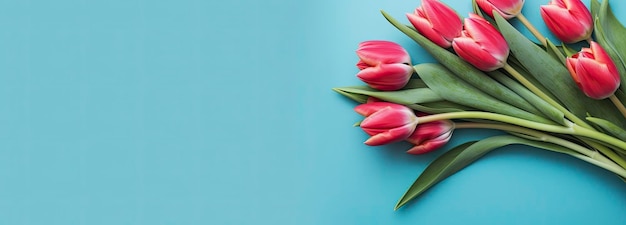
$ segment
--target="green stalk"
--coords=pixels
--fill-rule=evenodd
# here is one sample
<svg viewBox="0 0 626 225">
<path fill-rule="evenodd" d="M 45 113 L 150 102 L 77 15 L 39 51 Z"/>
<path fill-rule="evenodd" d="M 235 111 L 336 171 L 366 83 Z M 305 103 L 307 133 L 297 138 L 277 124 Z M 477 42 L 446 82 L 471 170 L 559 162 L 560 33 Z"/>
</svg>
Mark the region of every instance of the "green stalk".
<svg viewBox="0 0 626 225">
<path fill-rule="evenodd" d="M 609 98 L 611 101 L 622 114 L 626 119 L 626 108 L 617 97 L 614 94 L 609 97 Z"/>
<path fill-rule="evenodd" d="M 547 46 L 547 42 L 545 37 L 535 28 L 525 16 L 521 13 L 520 13 L 516 16 L 521 23 L 536 37 L 542 45 Z"/>
<path fill-rule="evenodd" d="M 606 164 L 610 167 L 618 167 L 611 170 L 623 170 L 623 172 L 626 172 L 622 167 L 604 156 L 597 151 L 591 150 L 585 147 L 570 141 L 539 131 L 521 127 L 508 124 L 481 123 L 471 122 L 462 122 L 460 123 L 455 123 L 455 129 L 465 129 L 469 128 L 488 129 L 493 129 L 523 134 L 531 136 L 541 141 L 556 144 L 568 148 L 586 156 L 590 158 L 601 162 Z"/>
<path fill-rule="evenodd" d="M 621 151 L 626 152 L 626 142 L 624 142 L 611 136 L 586 128 L 570 122 L 569 127 L 545 124 L 531 121 L 509 116 L 494 113 L 484 112 L 469 111 L 465 112 L 456 112 L 437 114 L 419 117 L 419 123 L 426 123 L 440 120 L 459 119 L 483 119 L 490 120 L 517 125 L 523 127 L 549 132 L 556 133 L 573 135 L 590 138 L 619 148 Z"/>
<path fill-rule="evenodd" d="M 557 102 L 551 98 L 537 87 L 528 80 L 520 73 L 515 69 L 508 64 L 505 64 L 504 69 L 523 85 L 536 95 L 563 113 L 564 113 L 565 117 L 577 124 L 582 125 L 580 126 L 590 127 L 586 122 L 580 119 L 575 115 L 568 110 Z"/>
</svg>

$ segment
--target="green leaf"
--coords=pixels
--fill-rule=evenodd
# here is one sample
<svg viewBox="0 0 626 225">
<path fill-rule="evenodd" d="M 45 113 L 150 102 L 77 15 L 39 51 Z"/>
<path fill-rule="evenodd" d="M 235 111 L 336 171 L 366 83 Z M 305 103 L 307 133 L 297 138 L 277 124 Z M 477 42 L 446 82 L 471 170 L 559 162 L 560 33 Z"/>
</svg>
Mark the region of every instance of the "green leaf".
<svg viewBox="0 0 626 225">
<path fill-rule="evenodd" d="M 408 107 L 418 111 L 427 113 L 432 114 L 444 113 L 453 112 L 459 112 L 466 111 L 474 109 L 472 108 L 451 102 L 447 101 L 440 101 L 438 102 L 434 102 L 419 104 L 411 104 L 406 106 Z"/>
<path fill-rule="evenodd" d="M 576 52 L 577 54 L 577 50 L 570 48 L 567 44 L 563 43 L 562 44 L 562 48 L 564 52 L 566 57 L 569 57 L 575 54 Z"/>
<path fill-rule="evenodd" d="M 506 20 L 498 14 L 495 14 L 496 20 L 499 26 L 501 32 L 505 38 L 513 54 L 518 58 L 520 63 L 529 71 L 531 75 L 535 78 L 555 96 L 571 112 L 579 118 L 585 118 L 588 112 L 596 117 L 603 118 L 622 126 L 626 126 L 626 122 L 620 114 L 613 109 L 609 100 L 604 100 L 600 101 L 589 98 L 580 91 L 563 64 L 548 54 L 518 31 Z"/>
<path fill-rule="evenodd" d="M 355 86 L 353 87 L 348 87 L 334 88 L 338 91 L 347 93 L 365 95 L 377 98 L 383 100 L 400 104 L 409 105 L 407 104 L 424 103 L 429 102 L 440 101 L 444 99 L 428 88 L 423 88 L 409 89 L 394 91 L 379 91 L 366 86 Z"/>
<path fill-rule="evenodd" d="M 597 0 L 592 0 L 591 6 L 595 24 L 594 25 L 596 40 L 605 50 L 610 56 L 620 71 L 622 84 L 626 82 L 626 43 L 623 38 L 626 37 L 626 29 L 615 16 L 610 8 L 609 1 L 605 0 L 601 3 L 597 2 Z M 625 88 L 619 87 L 624 91 Z"/>
<path fill-rule="evenodd" d="M 594 124 L 599 126 L 603 129 L 611 134 L 615 137 L 623 141 L 626 141 L 626 131 L 621 128 L 618 126 L 606 120 L 598 118 L 591 117 L 587 117 L 586 119 Z"/>
<path fill-rule="evenodd" d="M 426 63 L 414 66 L 414 69 L 429 87 L 440 96 L 449 101 L 452 102 L 491 112 L 508 115 L 533 121 L 542 123 L 553 124 L 553 122 L 537 115 L 520 109 L 505 103 L 486 94 L 480 90 L 453 75 L 453 73 L 440 64 Z"/>
<path fill-rule="evenodd" d="M 333 92 L 334 91 L 347 97 L 359 103 L 364 103 L 367 101 L 368 97 L 367 95 L 359 94 L 352 93 L 344 91 L 339 88 L 333 88 Z"/>
<path fill-rule="evenodd" d="M 543 115 L 557 123 L 562 125 L 566 125 L 566 121 L 563 113 L 536 95 L 519 83 L 506 75 L 498 71 L 494 71 L 489 74 L 510 89 L 514 91 L 525 99 L 529 102 L 536 108 L 541 111 Z"/>
<path fill-rule="evenodd" d="M 484 73 L 446 49 L 440 47 L 411 28 L 401 23 L 384 11 L 381 11 L 384 17 L 393 25 L 415 41 L 433 56 L 437 60 L 455 74 L 456 76 L 487 94 L 502 101 L 521 109 L 531 112 L 535 109 L 521 97 L 488 76 Z"/>
<path fill-rule="evenodd" d="M 428 166 L 400 199 L 395 208 L 396 210 L 405 205 L 420 195 L 439 182 L 459 171 L 491 151 L 500 147 L 513 144 L 523 144 L 548 150 L 578 156 L 579 154 L 573 151 L 563 147 L 549 143 L 531 140 L 509 135 L 503 135 L 490 137 L 477 142 L 469 142 L 456 147 L 445 153 L 436 159 Z"/>
<path fill-rule="evenodd" d="M 428 86 L 420 79 L 410 79 L 408 83 L 407 84 L 403 89 L 408 89 L 423 88 L 427 88 Z"/>
<path fill-rule="evenodd" d="M 552 99 L 558 102 L 559 100 L 545 87 L 544 87 L 542 83 L 537 80 L 534 76 L 530 75 L 530 73 L 515 56 L 511 54 L 508 60 L 508 64 L 512 67 L 518 72 L 522 74 L 529 81 Z M 563 105 L 562 103 L 559 104 Z"/>
<path fill-rule="evenodd" d="M 547 47 L 546 51 L 553 57 L 561 62 L 564 66 L 566 62 L 566 58 L 563 54 L 558 48 L 558 47 L 553 44 L 550 40 L 546 39 L 546 43 L 548 47 Z"/>
</svg>

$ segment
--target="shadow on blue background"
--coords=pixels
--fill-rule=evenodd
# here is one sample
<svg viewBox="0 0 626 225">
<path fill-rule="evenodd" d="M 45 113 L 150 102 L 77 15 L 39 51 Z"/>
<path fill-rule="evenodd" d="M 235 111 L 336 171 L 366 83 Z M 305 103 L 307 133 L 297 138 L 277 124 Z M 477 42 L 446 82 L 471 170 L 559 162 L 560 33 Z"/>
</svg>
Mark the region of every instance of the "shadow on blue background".
<svg viewBox="0 0 626 225">
<path fill-rule="evenodd" d="M 420 2 L 380 3 L 357 1 L 216 1 L 182 0 L 150 1 L 140 0 L 118 1 L 65 0 L 55 1 L 0 1 L 0 224 L 409 224 L 619 224 L 626 220 L 626 196 L 623 182 L 606 172 L 565 156 L 519 146 L 510 147 L 494 152 L 442 183 L 412 204 L 396 212 L 392 210 L 397 200 L 423 169 L 439 152 L 422 156 L 411 156 L 404 153 L 409 145 L 397 144 L 385 147 L 368 147 L 362 144 L 367 135 L 351 124 L 361 118 L 351 110 L 355 104 L 331 91 L 331 87 L 357 85 L 354 51 L 358 42 L 371 39 L 385 39 L 399 42 L 409 49 L 415 63 L 432 61 L 427 54 L 385 21 L 377 10 L 383 8 L 400 19 Z M 449 146 L 491 134 L 459 130 Z M 461 12 L 469 11 L 469 2 L 446 1 Z M 540 1 L 527 1 L 526 9 L 538 6 Z M 529 12 L 535 23 L 540 23 L 537 13 Z M 623 6 L 621 2 L 613 1 L 612 5 Z"/>
</svg>

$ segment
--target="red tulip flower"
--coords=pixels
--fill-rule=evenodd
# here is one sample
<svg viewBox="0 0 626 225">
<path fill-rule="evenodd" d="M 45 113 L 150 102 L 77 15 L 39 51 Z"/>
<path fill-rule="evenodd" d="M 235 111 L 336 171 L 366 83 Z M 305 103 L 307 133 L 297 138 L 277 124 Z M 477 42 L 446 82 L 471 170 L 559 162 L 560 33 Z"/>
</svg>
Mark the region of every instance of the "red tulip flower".
<svg viewBox="0 0 626 225">
<path fill-rule="evenodd" d="M 457 54 L 463 59 L 483 71 L 492 71 L 503 67 L 506 63 L 509 53 L 509 48 L 507 43 L 501 33 L 497 30 L 487 21 L 483 18 L 475 14 L 470 14 L 470 17 L 464 20 L 465 29 L 462 36 L 454 39 L 453 42 L 453 47 Z"/>
<path fill-rule="evenodd" d="M 491 17 L 493 17 L 493 10 L 497 11 L 502 17 L 506 19 L 510 19 L 516 16 L 521 13 L 522 7 L 523 9 L 524 0 L 476 0 L 477 5 L 486 13 Z"/>
<path fill-rule="evenodd" d="M 408 150 L 407 153 L 412 154 L 422 154 L 430 152 L 440 148 L 448 142 L 452 136 L 454 128 L 454 123 L 449 120 L 442 120 L 421 124 L 419 124 L 411 136 L 405 140 L 407 141 L 415 145 L 415 146 Z"/>
<path fill-rule="evenodd" d="M 451 47 L 453 39 L 460 36 L 463 28 L 462 22 L 460 18 L 454 10 L 442 2 L 435 0 L 423 0 L 421 7 L 418 7 L 413 14 L 407 13 L 407 17 L 411 24 L 415 27 L 417 31 L 436 44 L 444 48 L 448 48 Z"/>
<path fill-rule="evenodd" d="M 549 5 L 545 5 L 541 6 L 541 16 L 549 29 L 557 38 L 566 43 L 573 43 L 588 39 L 590 38 L 593 30 L 593 23 L 591 14 L 581 0 L 552 0 Z"/>
<path fill-rule="evenodd" d="M 413 72 L 410 57 L 408 53 L 403 47 L 396 43 L 387 41 L 367 41 L 361 43 L 356 52 L 360 60 L 357 64 L 357 67 L 362 70 L 357 74 L 357 77 L 374 89 L 389 91 L 397 90 L 403 88 L 408 82 Z"/>
<path fill-rule="evenodd" d="M 360 126 L 365 132 L 372 136 L 364 143 L 373 146 L 382 145 L 391 143 L 401 141 L 409 137 L 415 129 L 418 123 L 417 117 L 414 113 L 413 110 L 405 106 L 393 103 L 385 102 L 372 102 L 359 105 L 354 110 L 358 113 L 366 117 L 361 123 Z"/>
<path fill-rule="evenodd" d="M 567 67 L 572 77 L 580 89 L 589 97 L 595 99 L 604 99 L 614 94 L 620 84 L 620 75 L 615 65 L 609 56 L 601 46 L 595 42 L 590 42 L 590 48 L 584 48 L 579 52 L 570 57 L 567 58 Z"/>
</svg>

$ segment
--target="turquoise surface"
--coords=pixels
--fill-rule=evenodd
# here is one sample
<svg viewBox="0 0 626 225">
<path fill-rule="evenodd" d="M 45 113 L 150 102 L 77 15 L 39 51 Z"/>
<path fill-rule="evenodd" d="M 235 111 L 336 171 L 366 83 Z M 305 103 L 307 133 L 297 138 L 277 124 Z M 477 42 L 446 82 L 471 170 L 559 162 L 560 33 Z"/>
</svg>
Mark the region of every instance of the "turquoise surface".
<svg viewBox="0 0 626 225">
<path fill-rule="evenodd" d="M 0 1 L 0 225 L 69 224 L 373 224 L 623 224 L 626 220 L 626 184 L 610 173 L 566 156 L 521 146 L 511 146 L 492 153 L 441 183 L 417 201 L 398 211 L 392 211 L 396 202 L 427 164 L 444 151 L 414 157 L 403 152 L 410 147 L 403 143 L 382 147 L 368 147 L 361 143 L 368 137 L 360 129 L 351 126 L 362 117 L 352 111 L 355 103 L 331 91 L 332 87 L 358 85 L 355 50 L 359 42 L 372 39 L 395 40 L 410 50 L 414 63 L 433 61 L 427 54 L 385 21 L 378 11 L 384 9 L 399 19 L 419 5 L 419 1 L 346 1 L 238 0 L 228 1 L 172 0 L 153 1 L 141 0 Z M 489 131 L 458 130 L 447 147 L 495 134 Z M 524 13 L 545 32 L 537 7 L 547 1 L 527 0 Z M 446 1 L 465 16 L 471 1 Z M 626 10 L 624 1 L 611 1 L 616 10 Z M 625 21 L 624 13 L 617 13 Z"/>
</svg>

